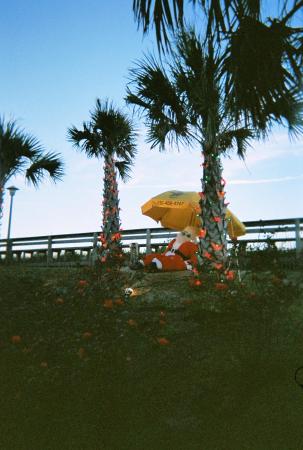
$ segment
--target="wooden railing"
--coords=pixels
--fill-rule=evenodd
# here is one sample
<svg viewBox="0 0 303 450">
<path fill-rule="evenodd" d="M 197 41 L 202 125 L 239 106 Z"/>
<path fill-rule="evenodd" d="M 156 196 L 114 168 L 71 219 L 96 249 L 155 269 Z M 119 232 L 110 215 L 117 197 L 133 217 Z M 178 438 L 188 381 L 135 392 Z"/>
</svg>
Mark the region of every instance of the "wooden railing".
<svg viewBox="0 0 303 450">
<path fill-rule="evenodd" d="M 13 261 L 20 261 L 42 257 L 50 264 L 61 259 L 65 261 L 72 257 L 78 257 L 80 261 L 87 264 L 95 260 L 98 246 L 98 236 L 101 232 L 91 232 L 87 233 L 65 234 L 46 236 L 39 236 L 19 238 L 3 239 L 0 240 L 0 260 Z M 296 249 L 296 254 L 298 258 L 302 253 L 302 244 L 303 218 L 295 218 L 293 219 L 284 219 L 252 221 L 244 222 L 247 234 L 239 238 L 243 245 L 264 243 L 269 241 L 282 245 L 286 244 Z M 150 253 L 153 248 L 157 248 L 173 238 L 177 232 L 164 228 L 149 228 L 147 229 L 140 229 L 124 230 L 121 232 L 123 249 L 128 249 L 135 245 L 137 249 L 145 249 L 146 253 Z"/>
</svg>

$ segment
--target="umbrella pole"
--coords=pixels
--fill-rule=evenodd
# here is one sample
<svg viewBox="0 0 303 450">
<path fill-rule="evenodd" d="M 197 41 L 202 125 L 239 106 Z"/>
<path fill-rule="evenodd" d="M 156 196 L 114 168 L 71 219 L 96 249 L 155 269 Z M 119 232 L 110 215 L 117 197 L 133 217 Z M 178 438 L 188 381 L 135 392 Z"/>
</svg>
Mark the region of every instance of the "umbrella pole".
<svg viewBox="0 0 303 450">
<path fill-rule="evenodd" d="M 242 282 L 241 274 L 238 261 L 238 257 L 236 257 L 237 272 L 238 274 L 239 281 Z"/>
<path fill-rule="evenodd" d="M 238 254 L 238 250 L 236 246 L 235 251 L 235 259 L 237 271 L 238 276 L 239 280 L 239 282 L 242 282 L 241 274 L 239 264 Z"/>
<path fill-rule="evenodd" d="M 231 262 L 232 264 L 232 260 L 234 257 L 236 267 L 236 271 L 238 276 L 238 278 L 241 283 L 242 279 L 239 265 L 238 252 L 237 247 L 235 247 L 234 256 L 230 256 L 229 259 L 227 270 L 227 271 L 230 270 Z"/>
<path fill-rule="evenodd" d="M 235 262 L 236 270 L 239 281 L 242 282 L 242 279 L 239 265 L 238 250 L 235 241 L 237 241 L 237 239 L 232 239 L 232 240 L 234 243 L 234 251 L 233 253 L 229 255 L 229 260 L 227 270 L 229 270 L 231 265 L 233 259 Z"/>
</svg>

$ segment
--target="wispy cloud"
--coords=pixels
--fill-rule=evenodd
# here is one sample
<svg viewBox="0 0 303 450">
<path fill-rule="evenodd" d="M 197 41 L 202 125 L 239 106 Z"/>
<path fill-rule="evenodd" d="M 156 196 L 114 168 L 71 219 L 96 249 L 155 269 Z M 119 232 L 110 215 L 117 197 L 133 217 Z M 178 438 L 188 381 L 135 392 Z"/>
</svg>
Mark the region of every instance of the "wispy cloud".
<svg viewBox="0 0 303 450">
<path fill-rule="evenodd" d="M 156 188 L 171 189 L 178 190 L 182 190 L 183 186 L 195 188 L 197 188 L 197 184 L 191 183 L 182 183 L 182 186 L 176 187 L 176 183 L 172 184 L 160 184 L 157 183 L 153 184 L 142 184 L 138 185 L 132 184 L 134 185 L 127 184 L 129 185 L 120 186 L 120 191 L 128 189 L 148 189 L 152 188 L 153 190 Z"/>
<path fill-rule="evenodd" d="M 258 184 L 284 182 L 296 180 L 303 179 L 303 174 L 302 174 L 298 176 L 289 176 L 277 178 L 271 178 L 252 180 L 248 179 L 238 180 L 231 180 L 227 183 L 230 184 L 238 185 L 240 184 L 244 185 L 245 184 Z"/>
<path fill-rule="evenodd" d="M 159 183 L 151 184 L 130 184 L 121 186 L 119 190 L 136 189 L 151 189 L 155 190 L 155 188 L 170 189 L 174 189 L 181 190 L 184 188 L 188 188 L 197 189 L 197 183 L 184 182 L 178 186 L 176 186 L 176 183 L 172 184 L 157 184 Z M 292 181 L 296 180 L 303 179 L 303 174 L 296 176 L 289 176 L 277 178 L 255 179 L 239 179 L 229 180 L 228 183 L 230 185 L 239 185 L 254 184 L 275 183 Z"/>
</svg>

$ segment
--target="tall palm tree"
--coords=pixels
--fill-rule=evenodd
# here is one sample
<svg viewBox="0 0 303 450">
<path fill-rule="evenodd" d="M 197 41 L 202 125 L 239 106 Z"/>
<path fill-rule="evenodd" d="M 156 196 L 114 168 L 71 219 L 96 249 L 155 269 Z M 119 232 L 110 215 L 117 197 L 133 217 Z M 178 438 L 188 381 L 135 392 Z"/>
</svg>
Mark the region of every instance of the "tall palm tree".
<svg viewBox="0 0 303 450">
<path fill-rule="evenodd" d="M 104 262 L 121 254 L 120 216 L 119 211 L 119 201 L 117 179 L 117 172 L 124 182 L 129 178 L 131 166 L 136 152 L 136 146 L 135 141 L 136 135 L 133 123 L 120 111 L 107 101 L 101 103 L 100 99 L 97 99 L 95 108 L 91 113 L 91 118 L 89 122 L 84 122 L 82 129 L 78 129 L 74 126 L 68 129 L 68 138 L 73 144 L 75 148 L 84 151 L 89 158 L 94 157 L 104 159 L 103 213 L 102 232 L 100 238 L 101 242 L 100 261 Z"/>
<path fill-rule="evenodd" d="M 166 58 L 166 64 L 158 62 L 152 57 L 145 58 L 131 72 L 131 79 L 126 98 L 127 102 L 142 111 L 148 131 L 148 140 L 152 146 L 164 150 L 167 143 L 182 142 L 197 145 L 204 157 L 201 196 L 201 223 L 203 227 L 200 242 L 200 249 L 204 267 L 224 269 L 227 257 L 224 180 L 222 176 L 221 156 L 234 148 L 240 157 L 244 158 L 249 141 L 253 137 L 265 132 L 276 122 L 282 122 L 286 119 L 291 130 L 300 131 L 300 117 L 298 111 L 299 101 L 297 92 L 285 90 L 283 99 L 273 113 L 271 105 L 264 105 L 263 110 L 257 108 L 257 121 L 254 115 L 242 114 L 241 108 L 236 107 L 231 97 L 237 94 L 234 89 L 226 90 L 226 78 L 223 65 L 225 55 L 214 49 L 212 40 L 203 44 L 196 36 L 194 31 L 181 33 L 171 56 Z"/>
<path fill-rule="evenodd" d="M 18 128 L 15 121 L 5 121 L 4 117 L 0 117 L 0 227 L 3 210 L 3 206 L 5 186 L 11 177 L 21 173 L 25 173 L 25 178 L 36 187 L 40 184 L 45 175 L 49 175 L 50 179 L 56 182 L 62 178 L 63 174 L 63 164 L 60 159 L 58 154 L 50 153 L 45 153 L 43 148 L 36 138 L 27 133 L 22 129 Z"/>
</svg>

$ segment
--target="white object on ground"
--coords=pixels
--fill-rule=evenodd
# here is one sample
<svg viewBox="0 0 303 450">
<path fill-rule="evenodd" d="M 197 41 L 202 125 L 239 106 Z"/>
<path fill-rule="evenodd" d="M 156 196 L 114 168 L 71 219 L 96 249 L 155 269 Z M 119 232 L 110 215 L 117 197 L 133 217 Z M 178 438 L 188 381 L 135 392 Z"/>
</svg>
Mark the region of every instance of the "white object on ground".
<svg viewBox="0 0 303 450">
<path fill-rule="evenodd" d="M 192 268 L 193 268 L 191 264 L 190 264 L 186 261 L 185 260 L 186 269 L 188 270 L 192 270 Z"/>
<path fill-rule="evenodd" d="M 126 288 L 124 292 L 125 292 L 125 296 L 131 296 L 133 293 L 134 292 L 132 288 Z"/>
<path fill-rule="evenodd" d="M 153 258 L 152 263 L 153 261 L 156 265 L 158 270 L 162 270 L 162 264 L 160 260 L 156 258 Z"/>
</svg>

